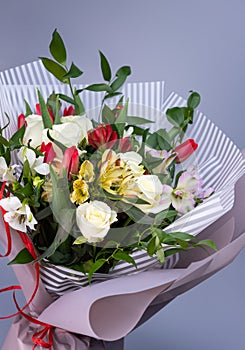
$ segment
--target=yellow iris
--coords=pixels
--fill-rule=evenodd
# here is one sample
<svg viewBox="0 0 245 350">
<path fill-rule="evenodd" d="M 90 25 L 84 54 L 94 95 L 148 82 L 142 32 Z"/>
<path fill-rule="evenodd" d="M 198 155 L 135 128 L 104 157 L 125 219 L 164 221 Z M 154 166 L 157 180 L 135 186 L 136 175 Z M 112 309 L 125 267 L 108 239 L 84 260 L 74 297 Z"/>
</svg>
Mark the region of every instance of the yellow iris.
<svg viewBox="0 0 245 350">
<path fill-rule="evenodd" d="M 89 197 L 88 185 L 87 184 L 84 180 L 80 179 L 78 179 L 74 181 L 73 186 L 73 191 L 71 194 L 71 200 L 72 202 L 80 205 L 81 204 L 85 202 Z"/>
</svg>

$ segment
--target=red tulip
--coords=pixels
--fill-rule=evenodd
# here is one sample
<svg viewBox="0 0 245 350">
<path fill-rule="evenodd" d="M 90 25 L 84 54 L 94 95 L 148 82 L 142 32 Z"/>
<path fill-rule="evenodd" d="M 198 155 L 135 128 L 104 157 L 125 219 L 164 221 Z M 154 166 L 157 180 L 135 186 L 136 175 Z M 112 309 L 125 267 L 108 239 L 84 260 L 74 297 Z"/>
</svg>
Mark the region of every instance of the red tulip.
<svg viewBox="0 0 245 350">
<path fill-rule="evenodd" d="M 40 151 L 43 153 L 44 153 L 44 163 L 51 163 L 56 156 L 56 152 L 55 154 L 53 147 L 52 142 L 50 142 L 47 144 L 46 144 L 43 142 L 42 142 Z"/>
<path fill-rule="evenodd" d="M 53 125 L 55 118 L 50 108 L 48 107 L 47 107 L 49 114 Z M 41 115 L 41 111 L 40 104 L 36 104 L 36 113 L 39 115 Z"/>
<path fill-rule="evenodd" d="M 68 175 L 68 179 L 71 180 L 71 174 L 77 174 L 79 169 L 79 155 L 76 146 L 72 146 L 72 147 L 66 149 L 64 153 L 61 168 L 61 170 L 66 169 L 67 175 Z"/>
<path fill-rule="evenodd" d="M 96 149 L 104 145 L 108 147 L 113 147 L 116 142 L 118 138 L 118 137 L 117 133 L 113 130 L 111 125 L 107 124 L 103 125 L 99 125 L 95 130 L 88 132 L 88 141 L 90 145 Z"/>
<path fill-rule="evenodd" d="M 64 109 L 63 116 L 68 116 L 75 115 L 75 110 L 73 106 L 69 106 L 68 109 L 66 106 Z"/>
<path fill-rule="evenodd" d="M 25 115 L 24 114 L 20 114 L 18 117 L 18 129 L 19 129 L 24 125 L 26 125 Z"/>
<path fill-rule="evenodd" d="M 187 159 L 193 152 L 197 149 L 198 145 L 193 139 L 187 139 L 186 141 L 175 148 L 174 151 L 175 152 L 177 153 L 176 162 L 176 163 L 180 163 Z"/>
</svg>

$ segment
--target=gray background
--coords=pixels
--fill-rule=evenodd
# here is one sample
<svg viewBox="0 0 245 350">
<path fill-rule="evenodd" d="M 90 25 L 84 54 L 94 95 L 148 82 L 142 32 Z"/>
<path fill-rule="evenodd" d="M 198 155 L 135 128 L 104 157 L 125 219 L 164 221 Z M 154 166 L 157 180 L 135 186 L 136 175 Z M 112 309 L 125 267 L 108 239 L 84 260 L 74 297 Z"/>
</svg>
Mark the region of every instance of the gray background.
<svg viewBox="0 0 245 350">
<path fill-rule="evenodd" d="M 195 1 L 189 0 L 125 0 L 121 1 L 113 0 L 96 1 L 92 0 L 51 0 L 1 0 L 0 15 L 0 70 L 26 63 L 48 54 L 48 45 L 53 30 L 57 28 L 65 40 L 70 56 L 85 73 L 83 83 L 100 82 L 98 49 L 102 50 L 109 59 L 115 71 L 120 65 L 129 64 L 132 68 L 133 74 L 129 81 L 144 81 L 165 80 L 167 93 L 173 90 L 185 97 L 190 89 L 199 91 L 202 97 L 201 110 L 211 119 L 242 149 L 245 145 L 244 139 L 245 61 L 245 2 L 241 0 L 226 1 L 218 0 Z M 142 349 L 169 350 L 204 350 L 227 349 L 243 350 L 245 299 L 245 278 L 244 274 L 245 250 L 232 264 L 208 280 L 174 301 L 145 324 L 126 338 L 126 350 Z M 15 282 L 10 268 L 6 268 L 6 260 L 0 260 L 1 273 L 0 287 Z M 14 310 L 9 297 L 0 295 L 0 311 L 1 315 Z M 1 321 L 0 326 L 0 343 L 1 345 L 11 321 Z"/>
</svg>

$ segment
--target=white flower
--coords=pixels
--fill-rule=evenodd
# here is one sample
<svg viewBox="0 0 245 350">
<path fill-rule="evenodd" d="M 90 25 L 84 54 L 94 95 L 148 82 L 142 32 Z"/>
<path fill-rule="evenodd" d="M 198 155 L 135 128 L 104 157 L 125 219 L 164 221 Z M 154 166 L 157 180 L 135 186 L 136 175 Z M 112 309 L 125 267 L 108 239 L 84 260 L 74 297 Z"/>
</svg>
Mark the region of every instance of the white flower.
<svg viewBox="0 0 245 350">
<path fill-rule="evenodd" d="M 41 145 L 42 141 L 42 132 L 44 128 L 42 118 L 42 116 L 33 114 L 26 117 L 25 120 L 27 124 L 24 135 L 23 140 L 23 142 L 26 146 L 30 141 L 30 146 L 34 148 L 35 148 Z"/>
<path fill-rule="evenodd" d="M 195 169 L 190 169 L 182 173 L 178 180 L 177 186 L 173 190 L 173 188 L 167 185 L 163 185 L 163 190 L 165 198 L 170 200 L 173 206 L 179 213 L 184 214 L 194 209 L 196 203 L 196 199 L 199 198 L 201 199 L 204 198 L 202 190 L 202 182 L 199 176 L 193 172 Z"/>
<path fill-rule="evenodd" d="M 134 179 L 128 183 L 126 188 L 124 189 L 123 196 L 127 197 L 138 198 L 146 202 L 141 204 L 133 203 L 133 205 L 146 213 L 157 213 L 168 208 L 171 204 L 171 200 L 168 195 L 167 197 L 163 195 L 163 187 L 159 179 L 156 175 L 143 175 L 139 177 Z"/>
<path fill-rule="evenodd" d="M 1 182 L 5 181 L 10 182 L 16 182 L 16 179 L 14 175 L 14 170 L 17 166 L 18 165 L 13 165 L 9 167 L 8 166 L 4 157 L 0 157 L 0 180 Z"/>
<path fill-rule="evenodd" d="M 0 200 L 0 205 L 6 212 L 4 215 L 4 220 L 14 229 L 24 232 L 26 232 L 27 226 L 31 229 L 34 229 L 34 225 L 38 223 L 37 222 L 28 205 L 26 204 L 22 204 L 18 197 L 9 197 Z"/>
<path fill-rule="evenodd" d="M 49 131 L 52 138 L 61 143 L 68 148 L 73 146 L 77 146 L 85 137 L 87 140 L 87 134 L 89 130 L 93 128 L 92 122 L 84 115 L 80 116 L 71 116 L 61 117 L 61 124 L 57 124 L 53 125 Z M 62 159 L 62 152 L 58 146 L 53 143 L 53 147 L 55 152 L 58 159 Z M 42 136 L 42 140 L 46 144 L 51 141 L 47 135 L 48 129 L 44 129 Z"/>
<path fill-rule="evenodd" d="M 22 164 L 24 164 L 25 161 L 28 161 L 30 168 L 32 172 L 34 171 L 42 175 L 48 175 L 50 171 L 49 165 L 47 163 L 43 163 L 44 159 L 44 156 L 41 156 L 37 157 L 35 152 L 31 149 L 25 146 L 24 146 L 22 147 L 21 147 L 17 155 Z"/>
<path fill-rule="evenodd" d="M 99 201 L 94 200 L 88 203 L 84 203 L 78 206 L 76 210 L 76 218 L 77 224 L 83 236 L 87 239 L 88 243 L 94 243 L 103 241 L 104 238 L 108 232 L 111 224 L 117 220 L 116 216 L 117 216 L 116 212 L 112 210 L 106 203 Z"/>
</svg>

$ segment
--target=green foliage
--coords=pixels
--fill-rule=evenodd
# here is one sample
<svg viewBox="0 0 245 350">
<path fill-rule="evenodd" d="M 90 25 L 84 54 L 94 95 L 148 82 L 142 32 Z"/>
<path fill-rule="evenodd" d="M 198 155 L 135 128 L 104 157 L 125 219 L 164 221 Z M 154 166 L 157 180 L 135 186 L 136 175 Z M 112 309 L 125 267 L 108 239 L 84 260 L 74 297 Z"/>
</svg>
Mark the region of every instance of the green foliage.
<svg viewBox="0 0 245 350">
<path fill-rule="evenodd" d="M 24 248 L 17 254 L 15 258 L 8 263 L 8 265 L 21 264 L 27 264 L 35 260 L 33 258 L 29 251 L 25 248 Z"/>
</svg>

